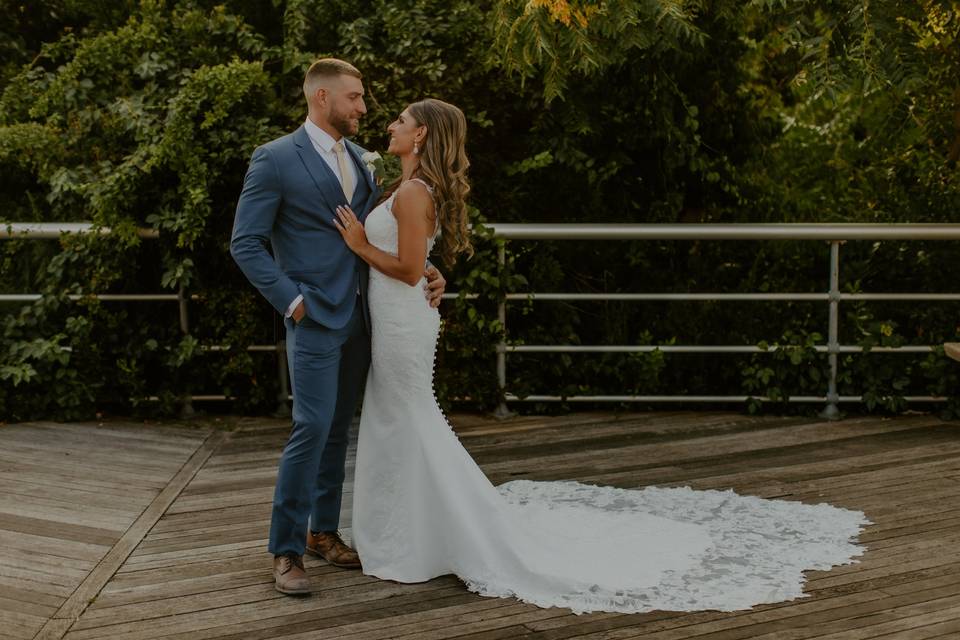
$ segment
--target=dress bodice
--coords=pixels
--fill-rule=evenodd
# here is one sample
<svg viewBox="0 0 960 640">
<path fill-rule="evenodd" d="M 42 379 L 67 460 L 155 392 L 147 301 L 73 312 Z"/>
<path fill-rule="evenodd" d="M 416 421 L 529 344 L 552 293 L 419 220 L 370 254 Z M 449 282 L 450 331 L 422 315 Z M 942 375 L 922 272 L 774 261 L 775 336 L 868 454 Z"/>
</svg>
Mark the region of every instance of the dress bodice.
<svg viewBox="0 0 960 640">
<path fill-rule="evenodd" d="M 388 198 L 370 212 L 364 221 L 364 225 L 368 241 L 376 247 L 394 256 L 398 256 L 398 224 L 392 210 L 394 200 L 396 195 L 396 190 Z M 439 224 L 431 237 L 427 239 L 427 256 L 431 252 L 439 233 Z M 424 185 L 432 196 L 433 189 L 417 177 L 410 180 L 415 181 Z"/>
</svg>

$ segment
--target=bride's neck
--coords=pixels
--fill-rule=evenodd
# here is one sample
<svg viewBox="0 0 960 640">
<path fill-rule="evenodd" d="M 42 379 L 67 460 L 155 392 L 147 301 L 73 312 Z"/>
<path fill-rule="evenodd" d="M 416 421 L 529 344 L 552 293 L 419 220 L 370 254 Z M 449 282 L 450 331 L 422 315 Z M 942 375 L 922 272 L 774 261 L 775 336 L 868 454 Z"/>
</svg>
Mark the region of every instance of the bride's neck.
<svg viewBox="0 0 960 640">
<path fill-rule="evenodd" d="M 413 177 L 420 164 L 417 156 L 413 154 L 409 154 L 401 157 L 402 180 L 405 181 Z"/>
</svg>

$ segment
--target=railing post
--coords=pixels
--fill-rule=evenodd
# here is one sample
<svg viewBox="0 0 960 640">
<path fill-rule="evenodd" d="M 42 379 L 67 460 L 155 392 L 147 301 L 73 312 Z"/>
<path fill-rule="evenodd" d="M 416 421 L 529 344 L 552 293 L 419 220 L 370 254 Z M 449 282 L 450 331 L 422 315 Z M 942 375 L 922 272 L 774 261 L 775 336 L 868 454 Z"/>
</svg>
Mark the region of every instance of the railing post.
<svg viewBox="0 0 960 640">
<path fill-rule="evenodd" d="M 829 420 L 837 420 L 841 417 L 838 405 L 839 396 L 837 389 L 838 360 L 839 348 L 839 304 L 840 300 L 839 279 L 839 252 L 842 241 L 835 240 L 830 242 L 829 303 L 828 338 L 827 348 L 830 371 L 828 380 L 827 403 L 820 416 Z"/>
<path fill-rule="evenodd" d="M 181 282 L 177 294 L 179 310 L 179 320 L 182 335 L 185 337 L 189 335 L 188 298 L 185 294 L 183 285 Z M 181 418 L 189 418 L 195 416 L 195 411 L 192 402 L 191 391 L 189 387 L 183 390 L 183 395 L 181 399 L 181 409 L 180 414 Z"/>
<path fill-rule="evenodd" d="M 505 419 L 514 415 L 507 406 L 505 400 L 506 384 L 506 298 L 505 293 L 500 296 L 498 303 L 498 319 L 501 327 L 502 337 L 497 346 L 497 373 L 499 400 L 498 405 L 494 412 L 494 416 L 499 419 Z M 505 266 L 505 241 L 498 247 L 498 275 L 502 278 Z"/>
</svg>

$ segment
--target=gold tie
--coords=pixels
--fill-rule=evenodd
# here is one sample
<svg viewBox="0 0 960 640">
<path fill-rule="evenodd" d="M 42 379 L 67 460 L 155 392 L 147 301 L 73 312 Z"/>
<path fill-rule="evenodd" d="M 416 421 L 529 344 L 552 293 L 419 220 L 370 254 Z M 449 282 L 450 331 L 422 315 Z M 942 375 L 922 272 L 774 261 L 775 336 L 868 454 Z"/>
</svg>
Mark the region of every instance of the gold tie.
<svg viewBox="0 0 960 640">
<path fill-rule="evenodd" d="M 340 172 L 343 191 L 346 197 L 347 203 L 351 202 L 355 187 L 352 174 L 349 170 L 346 150 L 342 141 L 337 141 L 332 149 L 336 152 L 338 167 Z"/>
</svg>

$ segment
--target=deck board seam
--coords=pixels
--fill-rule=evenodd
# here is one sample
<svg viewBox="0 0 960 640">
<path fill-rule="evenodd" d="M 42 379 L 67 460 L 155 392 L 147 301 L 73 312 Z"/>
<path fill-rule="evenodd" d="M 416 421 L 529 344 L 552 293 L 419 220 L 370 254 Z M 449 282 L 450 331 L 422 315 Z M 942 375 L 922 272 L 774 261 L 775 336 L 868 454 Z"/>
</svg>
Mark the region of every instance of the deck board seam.
<svg viewBox="0 0 960 640">
<path fill-rule="evenodd" d="M 229 433 L 222 431 L 212 431 L 206 437 L 198 442 L 195 450 L 152 501 L 148 505 L 61 606 L 54 615 L 34 636 L 34 640 L 61 640 L 121 566 L 154 526 L 215 451 L 229 439 Z"/>
</svg>

